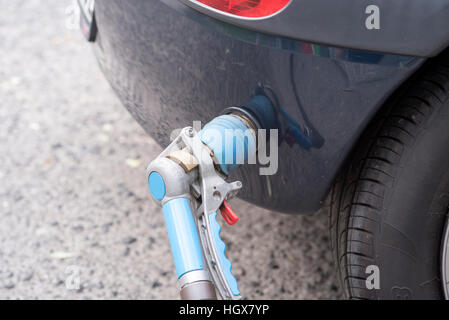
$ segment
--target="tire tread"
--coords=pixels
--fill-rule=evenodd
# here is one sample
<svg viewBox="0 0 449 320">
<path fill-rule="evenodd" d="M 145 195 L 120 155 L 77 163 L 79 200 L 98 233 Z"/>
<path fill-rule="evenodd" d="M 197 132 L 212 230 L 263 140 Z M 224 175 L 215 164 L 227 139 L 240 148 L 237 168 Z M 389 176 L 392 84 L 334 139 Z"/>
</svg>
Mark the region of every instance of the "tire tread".
<svg viewBox="0 0 449 320">
<path fill-rule="evenodd" d="M 396 94 L 386 105 L 381 115 L 377 117 L 360 140 L 359 147 L 355 149 L 351 161 L 340 173 L 330 195 L 331 201 L 329 209 L 329 217 L 332 249 L 339 271 L 339 275 L 346 297 L 350 299 L 362 300 L 367 299 L 380 299 L 375 290 L 367 290 L 364 282 L 366 278 L 365 269 L 369 264 L 375 264 L 375 238 L 380 228 L 380 218 L 382 213 L 383 199 L 393 186 L 400 160 L 405 151 L 413 146 L 414 140 L 422 128 L 432 115 L 436 106 L 441 104 L 449 98 L 449 55 L 445 54 L 427 65 L 405 85 Z"/>
</svg>

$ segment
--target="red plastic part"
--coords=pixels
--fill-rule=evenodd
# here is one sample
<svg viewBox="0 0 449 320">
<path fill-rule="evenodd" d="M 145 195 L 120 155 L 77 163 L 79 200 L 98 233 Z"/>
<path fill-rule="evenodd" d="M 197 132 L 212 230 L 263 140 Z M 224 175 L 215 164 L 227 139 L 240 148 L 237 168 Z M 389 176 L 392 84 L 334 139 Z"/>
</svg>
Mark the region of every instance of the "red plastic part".
<svg viewBox="0 0 449 320">
<path fill-rule="evenodd" d="M 292 0 L 196 0 L 196 1 L 223 12 L 243 17 L 253 18 L 257 18 L 266 17 L 278 12 L 284 8 Z"/>
<path fill-rule="evenodd" d="M 226 200 L 225 199 L 220 209 L 221 214 L 225 221 L 230 225 L 234 225 L 239 219 L 238 217 L 228 204 Z"/>
</svg>

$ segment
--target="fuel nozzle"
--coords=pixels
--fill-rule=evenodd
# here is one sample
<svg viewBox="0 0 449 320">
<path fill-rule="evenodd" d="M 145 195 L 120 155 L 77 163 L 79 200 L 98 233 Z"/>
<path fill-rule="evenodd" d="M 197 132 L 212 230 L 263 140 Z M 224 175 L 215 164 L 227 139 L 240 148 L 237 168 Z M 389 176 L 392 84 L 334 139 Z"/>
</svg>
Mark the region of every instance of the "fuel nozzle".
<svg viewBox="0 0 449 320">
<path fill-rule="evenodd" d="M 237 166 L 255 158 L 256 150 L 256 125 L 245 115 L 230 113 L 215 118 L 198 133 L 191 127 L 184 128 L 179 135 L 148 167 L 147 172 L 149 188 L 154 199 L 161 205 L 168 233 L 182 299 L 216 299 L 215 289 L 222 299 L 240 299 L 241 297 L 237 282 L 231 271 L 231 264 L 225 254 L 225 245 L 220 236 L 221 228 L 217 221 L 217 212 L 220 211 L 226 222 L 232 225 L 239 219 L 227 203 L 242 187 L 241 181 L 227 182 L 227 176 Z"/>
</svg>

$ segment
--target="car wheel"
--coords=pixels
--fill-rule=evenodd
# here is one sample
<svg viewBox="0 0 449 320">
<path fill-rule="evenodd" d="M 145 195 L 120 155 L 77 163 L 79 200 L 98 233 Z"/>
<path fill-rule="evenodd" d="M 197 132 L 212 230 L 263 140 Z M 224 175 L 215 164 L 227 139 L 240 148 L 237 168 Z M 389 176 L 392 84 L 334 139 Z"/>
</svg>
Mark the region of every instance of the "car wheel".
<svg viewBox="0 0 449 320">
<path fill-rule="evenodd" d="M 445 231 L 448 216 L 449 194 L 449 55 L 445 54 L 428 62 L 387 102 L 386 106 L 361 139 L 350 160 L 337 179 L 330 196 L 330 225 L 332 245 L 342 284 L 347 298 L 354 299 L 443 299 L 448 292 L 449 266 L 449 231 Z"/>
</svg>

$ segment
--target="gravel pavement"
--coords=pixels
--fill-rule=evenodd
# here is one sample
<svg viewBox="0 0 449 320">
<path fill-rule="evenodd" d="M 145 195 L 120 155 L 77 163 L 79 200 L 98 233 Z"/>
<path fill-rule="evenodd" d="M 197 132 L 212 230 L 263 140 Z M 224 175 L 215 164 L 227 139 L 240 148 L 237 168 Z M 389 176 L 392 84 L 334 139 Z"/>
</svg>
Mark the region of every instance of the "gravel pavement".
<svg viewBox="0 0 449 320">
<path fill-rule="evenodd" d="M 91 48 L 78 31 L 67 29 L 68 18 L 65 13 L 71 2 L 67 0 L 0 0 L 0 285 L 0 299 L 177 299 L 176 279 L 167 236 L 161 212 L 150 199 L 145 181 L 145 167 L 162 150 L 139 126 L 122 106 L 100 72 Z M 329 248 L 326 213 L 320 212 L 311 217 L 281 215 L 249 205 L 239 200 L 233 200 L 234 208 L 242 218 L 235 227 L 224 226 L 222 233 L 242 292 L 248 299 L 340 299 L 341 295 Z"/>
</svg>

